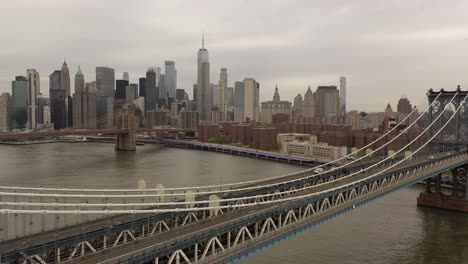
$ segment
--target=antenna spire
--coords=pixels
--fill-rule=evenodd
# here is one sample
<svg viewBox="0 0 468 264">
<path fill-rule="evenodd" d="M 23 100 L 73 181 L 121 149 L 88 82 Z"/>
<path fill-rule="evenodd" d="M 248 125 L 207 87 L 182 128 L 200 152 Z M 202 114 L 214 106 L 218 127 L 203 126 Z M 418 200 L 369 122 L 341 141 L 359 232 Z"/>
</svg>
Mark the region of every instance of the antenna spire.
<svg viewBox="0 0 468 264">
<path fill-rule="evenodd" d="M 202 49 L 204 49 L 204 31 L 202 34 Z"/>
</svg>

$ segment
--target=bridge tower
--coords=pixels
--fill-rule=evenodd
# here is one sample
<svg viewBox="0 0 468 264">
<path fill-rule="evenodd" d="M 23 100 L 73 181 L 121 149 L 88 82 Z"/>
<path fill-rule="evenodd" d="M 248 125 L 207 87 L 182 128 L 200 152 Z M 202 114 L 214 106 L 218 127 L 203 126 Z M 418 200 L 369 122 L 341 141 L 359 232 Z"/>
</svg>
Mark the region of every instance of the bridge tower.
<svg viewBox="0 0 468 264">
<path fill-rule="evenodd" d="M 427 93 L 429 104 L 434 104 L 430 107 L 429 114 L 429 122 L 432 123 L 448 104 L 450 111 L 446 111 L 437 122 L 429 131 L 431 137 L 445 124 L 452 114 L 460 105 L 465 97 L 468 93 L 468 91 L 461 91 L 460 86 L 458 86 L 456 91 L 446 91 L 442 88 L 440 91 L 436 92 L 431 89 Z M 451 147 L 452 149 L 457 146 L 462 146 L 468 144 L 468 102 L 465 102 L 455 116 L 455 118 L 450 121 L 448 125 L 431 143 L 431 149 L 440 149 L 440 151 L 445 151 Z M 454 100 L 450 103 L 457 91 L 458 93 Z"/>
<path fill-rule="evenodd" d="M 430 104 L 434 103 L 431 107 L 429 113 L 429 123 L 432 123 L 447 105 L 451 111 L 446 111 L 437 122 L 429 131 L 431 137 L 445 124 L 456 109 L 460 108 L 454 117 L 442 131 L 430 144 L 430 150 L 435 153 L 440 152 L 449 154 L 460 151 L 467 151 L 468 141 L 468 100 L 461 104 L 468 93 L 468 91 L 462 91 L 459 85 L 455 91 L 446 91 L 442 89 L 437 92 L 429 90 L 427 95 Z M 418 205 L 468 212 L 468 162 L 447 172 L 426 180 L 426 190 L 418 198 Z M 442 188 L 443 178 L 448 180 L 451 184 L 450 189 Z M 456 98 L 451 102 L 454 96 Z"/>
<path fill-rule="evenodd" d="M 118 133 L 116 137 L 115 148 L 116 151 L 136 151 L 136 131 L 139 125 L 139 120 L 135 112 L 135 105 L 129 105 L 125 106 L 115 113 L 114 118 L 114 125 L 116 129 L 124 130 L 124 133 Z"/>
</svg>

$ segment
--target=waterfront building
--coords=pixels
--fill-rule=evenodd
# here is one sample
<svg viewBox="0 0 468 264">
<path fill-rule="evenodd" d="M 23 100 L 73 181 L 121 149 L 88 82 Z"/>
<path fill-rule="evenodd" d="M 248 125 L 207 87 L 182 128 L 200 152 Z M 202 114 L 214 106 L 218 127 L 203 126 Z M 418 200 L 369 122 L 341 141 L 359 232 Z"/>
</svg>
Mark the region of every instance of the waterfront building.
<svg viewBox="0 0 468 264">
<path fill-rule="evenodd" d="M 264 102 L 261 103 L 261 123 L 264 124 L 271 124 L 273 115 L 278 114 L 285 114 L 290 115 L 291 113 L 291 107 L 292 103 L 288 101 L 281 101 L 278 89 L 276 85 L 272 101 L 268 101 Z"/>
<path fill-rule="evenodd" d="M 8 130 L 11 129 L 11 97 L 9 93 L 2 93 L 0 96 L 0 131 Z"/>
<path fill-rule="evenodd" d="M 197 75 L 196 98 L 197 107 L 199 114 L 199 120 L 206 120 L 210 117 L 210 113 L 212 109 L 212 100 L 210 86 L 210 67 L 208 50 L 204 48 L 204 36 L 202 39 L 202 48 L 198 50 L 197 63 Z"/>
<path fill-rule="evenodd" d="M 30 129 L 35 129 L 37 126 L 37 103 L 36 98 L 37 100 L 38 89 L 40 92 L 40 77 L 38 72 L 34 69 L 28 69 L 27 72 L 28 95 L 27 114 L 27 127 Z"/>
<path fill-rule="evenodd" d="M 26 76 L 16 76 L 14 81 L 12 81 L 12 96 L 11 100 L 12 110 L 11 117 L 12 115 L 12 128 L 17 129 L 26 128 L 27 118 L 28 94 L 28 82 Z"/>
<path fill-rule="evenodd" d="M 326 143 L 318 143 L 316 144 L 311 144 L 309 156 L 315 159 L 323 161 L 332 161 L 340 158 L 347 155 L 347 149 L 348 148 L 344 147 L 331 146 Z"/>
<path fill-rule="evenodd" d="M 96 67 L 96 83 L 97 95 L 100 96 L 109 97 L 114 98 L 115 94 L 115 71 L 113 68 L 103 67 Z"/>
<path fill-rule="evenodd" d="M 288 154 L 303 156 L 307 156 L 317 160 L 326 161 L 330 161 L 335 160 L 344 156 L 347 154 L 347 148 L 343 147 L 331 146 L 326 143 L 307 141 L 292 140 L 294 141 L 283 141 L 282 146 L 282 152 Z"/>
<path fill-rule="evenodd" d="M 256 149 L 260 149 L 269 151 L 274 150 L 277 148 L 277 129 L 273 127 L 253 127 L 252 132 L 252 142 L 251 147 Z"/>
<path fill-rule="evenodd" d="M 208 142 L 210 139 L 215 137 L 219 135 L 220 133 L 220 126 L 217 124 L 215 124 L 207 122 L 208 123 L 200 123 L 198 126 L 198 135 L 199 141 L 204 142 Z"/>
<path fill-rule="evenodd" d="M 309 134 L 301 133 L 279 133 L 277 136 L 277 140 L 278 144 L 282 145 L 284 142 L 299 141 L 304 142 L 306 141 L 312 143 L 310 144 L 315 144 L 319 141 L 317 141 L 317 136 Z"/>
</svg>

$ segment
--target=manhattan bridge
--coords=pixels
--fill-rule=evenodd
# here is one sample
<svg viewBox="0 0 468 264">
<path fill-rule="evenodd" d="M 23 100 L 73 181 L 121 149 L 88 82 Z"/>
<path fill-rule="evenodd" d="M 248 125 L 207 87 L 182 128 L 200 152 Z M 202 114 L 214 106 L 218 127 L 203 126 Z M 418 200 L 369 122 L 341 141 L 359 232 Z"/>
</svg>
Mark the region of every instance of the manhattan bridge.
<svg viewBox="0 0 468 264">
<path fill-rule="evenodd" d="M 308 169 L 284 175 L 273 175 L 269 178 L 217 185 L 184 187 L 148 186 L 142 179 L 138 183 L 138 188 L 114 189 L 28 187 L 24 186 L 0 186 L 0 263 L 227 263 L 234 262 L 272 245 L 343 214 L 359 208 L 393 192 L 422 181 L 426 180 L 426 190 L 418 199 L 418 204 L 468 212 L 468 156 L 467 152 L 468 136 L 468 92 L 459 88 L 453 91 L 437 91 L 429 90 L 427 94 L 429 105 L 417 114 L 416 109 L 399 123 L 374 141 L 342 158 Z M 133 149 L 135 142 L 135 129 L 130 125 L 124 125 L 133 118 L 126 113 L 116 133 L 122 133 L 115 149 Z M 415 126 L 420 119 L 429 116 L 428 126 L 407 144 L 398 149 L 389 150 L 387 146 Z M 453 174 L 451 195 L 441 195 L 441 174 L 449 171 Z M 358 153 L 366 154 L 356 159 L 347 159 Z M 397 133 L 396 137 L 386 140 L 389 133 Z M 422 145 L 414 146 L 419 139 L 425 139 Z M 418 116 L 413 121 L 408 118 L 414 114 Z M 323 172 L 317 173 L 317 168 L 323 168 Z M 404 129 L 400 129 L 402 124 L 408 124 Z"/>
</svg>

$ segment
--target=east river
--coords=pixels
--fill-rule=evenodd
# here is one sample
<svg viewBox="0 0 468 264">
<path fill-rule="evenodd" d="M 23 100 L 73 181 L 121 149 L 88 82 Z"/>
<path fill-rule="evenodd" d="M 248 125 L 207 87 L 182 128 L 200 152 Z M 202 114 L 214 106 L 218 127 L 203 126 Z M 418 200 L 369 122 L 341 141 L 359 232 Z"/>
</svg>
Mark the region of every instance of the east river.
<svg viewBox="0 0 468 264">
<path fill-rule="evenodd" d="M 149 188 L 161 183 L 167 187 L 204 185 L 235 182 L 268 177 L 299 170 L 305 168 L 288 164 L 235 156 L 225 154 L 159 147 L 150 145 L 137 147 L 137 152 L 115 152 L 113 144 L 81 143 L 72 144 L 62 143 L 20 146 L 0 145 L 0 184 L 5 185 L 34 186 L 102 187 L 113 188 L 118 187 L 137 188 L 137 181 L 144 178 Z M 403 264 L 430 263 L 468 263 L 468 214 L 416 207 L 416 198 L 422 189 L 420 186 L 413 186 L 384 198 L 276 245 L 242 261 L 242 263 L 352 263 L 378 263 L 382 264 L 395 263 Z"/>
</svg>

